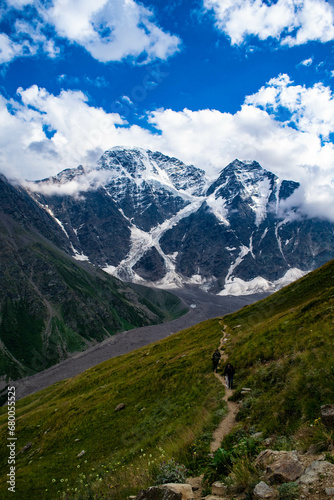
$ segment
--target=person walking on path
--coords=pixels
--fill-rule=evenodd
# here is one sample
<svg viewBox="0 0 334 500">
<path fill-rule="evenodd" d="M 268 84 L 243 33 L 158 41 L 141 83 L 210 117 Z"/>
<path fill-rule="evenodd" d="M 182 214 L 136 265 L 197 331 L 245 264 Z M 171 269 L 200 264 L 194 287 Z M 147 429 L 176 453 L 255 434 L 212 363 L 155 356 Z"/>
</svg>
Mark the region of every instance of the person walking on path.
<svg viewBox="0 0 334 500">
<path fill-rule="evenodd" d="M 213 366 L 213 371 L 217 373 L 218 365 L 221 358 L 221 355 L 219 350 L 217 348 L 213 354 L 212 358 Z"/>
<path fill-rule="evenodd" d="M 228 363 L 225 368 L 224 371 L 224 376 L 228 377 L 227 378 L 227 387 L 230 389 L 232 389 L 233 383 L 233 379 L 235 372 L 235 370 L 233 366 L 229 363 Z"/>
</svg>

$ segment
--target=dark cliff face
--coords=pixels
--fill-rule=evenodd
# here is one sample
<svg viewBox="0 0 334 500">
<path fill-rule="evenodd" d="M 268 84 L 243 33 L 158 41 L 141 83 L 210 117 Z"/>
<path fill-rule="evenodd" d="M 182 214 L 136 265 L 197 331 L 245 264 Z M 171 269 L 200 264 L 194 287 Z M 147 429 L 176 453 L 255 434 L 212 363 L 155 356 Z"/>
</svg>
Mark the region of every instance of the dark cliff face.
<svg viewBox="0 0 334 500">
<path fill-rule="evenodd" d="M 5 375 L 14 379 L 40 371 L 64 359 L 72 352 L 81 350 L 117 332 L 130 328 L 163 322 L 168 313 L 168 306 L 165 310 L 160 295 L 156 305 L 151 297 L 148 301 L 144 287 L 139 291 L 87 263 L 76 262 L 70 255 L 72 251 L 71 242 L 55 219 L 20 188 L 10 185 L 3 176 L 0 180 L 0 284 L 0 376 Z M 109 230 L 108 217 L 116 229 L 129 231 L 123 219 L 118 226 L 110 211 L 103 206 L 98 192 L 92 202 L 86 205 L 87 215 L 77 206 L 79 219 L 90 217 L 99 222 L 95 231 L 99 231 L 103 250 L 107 251 L 109 245 L 113 252 L 118 252 L 113 243 L 118 240 Z M 70 198 L 63 212 L 70 218 L 76 216 Z M 96 244 L 95 255 L 101 260 L 100 247 Z M 172 298 L 176 307 L 179 300 Z M 93 239 L 92 235 L 88 234 L 88 239 Z"/>
<path fill-rule="evenodd" d="M 98 266 L 106 267 L 121 279 L 158 285 L 197 283 L 217 293 L 233 280 L 238 279 L 248 282 L 260 277 L 271 282 L 279 281 L 291 268 L 303 273 L 319 266 L 334 257 L 334 225 L 327 221 L 301 216 L 291 197 L 300 187 L 298 183 L 290 180 L 281 180 L 274 174 L 264 169 L 256 162 L 234 161 L 224 168 L 214 182 L 208 184 L 204 171 L 158 152 L 122 148 L 118 147 L 104 153 L 93 172 L 95 177 L 101 176 L 102 181 L 91 189 L 86 188 L 77 196 L 64 196 L 44 194 L 49 186 L 56 184 L 62 188 L 75 179 L 79 183 L 89 175 L 82 167 L 63 171 L 54 178 L 38 182 L 32 196 L 61 222 L 68 238 L 63 244 L 71 247 L 72 253 L 81 254 Z"/>
</svg>

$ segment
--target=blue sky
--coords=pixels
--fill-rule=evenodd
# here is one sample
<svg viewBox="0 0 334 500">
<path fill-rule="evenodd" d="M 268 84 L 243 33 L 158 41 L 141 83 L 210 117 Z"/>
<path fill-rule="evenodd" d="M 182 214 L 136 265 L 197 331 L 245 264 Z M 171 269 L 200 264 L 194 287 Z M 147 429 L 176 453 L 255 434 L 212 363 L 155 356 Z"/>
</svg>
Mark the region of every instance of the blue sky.
<svg viewBox="0 0 334 500">
<path fill-rule="evenodd" d="M 177 0 L 166 3 L 161 0 L 94 0 L 3 0 L 0 12 L 0 169 L 6 176 L 30 179 L 42 178 L 81 164 L 91 167 L 105 150 L 117 145 L 134 146 L 158 150 L 205 169 L 212 178 L 232 159 L 256 159 L 264 167 L 285 178 L 292 178 L 304 183 L 304 202 L 313 214 L 323 214 L 333 205 L 334 153 L 333 45 L 334 35 L 334 2 L 327 0 Z"/>
</svg>

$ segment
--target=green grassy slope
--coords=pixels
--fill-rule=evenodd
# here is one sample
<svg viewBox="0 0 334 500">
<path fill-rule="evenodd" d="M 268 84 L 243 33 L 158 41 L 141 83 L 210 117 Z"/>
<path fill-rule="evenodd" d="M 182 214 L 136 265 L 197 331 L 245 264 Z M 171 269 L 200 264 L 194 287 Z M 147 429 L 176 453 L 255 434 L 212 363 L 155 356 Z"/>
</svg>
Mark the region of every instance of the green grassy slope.
<svg viewBox="0 0 334 500">
<path fill-rule="evenodd" d="M 333 261 L 273 295 L 224 319 L 231 337 L 228 347 L 229 359 L 237 368 L 238 391 L 236 391 L 235 399 L 239 398 L 241 387 L 248 387 L 252 389 L 252 394 L 244 400 L 244 408 L 238 418 L 250 424 L 255 424 L 267 432 L 290 433 L 297 429 L 302 423 L 320 416 L 320 405 L 334 402 L 334 263 Z"/>
<path fill-rule="evenodd" d="M 187 462 L 196 461 L 194 449 L 199 450 L 199 436 L 208 447 L 213 423 L 221 413 L 223 388 L 211 373 L 211 356 L 221 337 L 224 324 L 230 336 L 227 347 L 229 359 L 237 368 L 235 400 L 240 397 L 240 388 L 247 386 L 253 391 L 245 397 L 237 419 L 246 427 L 281 436 L 293 433 L 306 422 L 319 417 L 321 404 L 334 403 L 333 364 L 334 284 L 334 261 L 262 301 L 222 318 L 207 321 L 147 347 L 108 361 L 81 374 L 19 401 L 17 405 L 17 450 L 31 442 L 30 449 L 17 455 L 17 490 L 22 498 L 60 498 L 64 491 L 68 498 L 90 498 L 94 496 L 123 499 L 153 479 L 147 475 L 156 462 L 173 457 Z M 4 488 L 8 466 L 6 442 L 1 440 L 1 487 Z M 0 411 L 1 433 L 6 436 L 6 407 Z M 114 407 L 123 402 L 126 408 L 117 412 Z"/>
<path fill-rule="evenodd" d="M 17 402 L 17 451 L 31 442 L 31 449 L 17 455 L 17 492 L 22 500 L 26 498 L 55 498 L 68 488 L 73 495 L 75 487 L 80 487 L 81 474 L 85 474 L 88 484 L 93 480 L 88 476 L 104 469 L 102 465 L 120 470 L 124 467 L 134 471 L 146 469 L 156 460 L 163 460 L 162 455 L 169 456 L 180 454 L 212 419 L 213 413 L 222 407 L 223 388 L 211 373 L 211 355 L 221 334 L 221 324 L 216 320 L 206 322 L 156 343 L 123 356 L 109 360 L 71 379 L 67 380 Z M 6 441 L 1 439 L 1 480 L 0 487 L 5 493 L 7 465 Z M 2 407 L 0 417 L 1 435 L 6 437 L 6 408 Z M 126 408 L 116 412 L 114 407 L 123 402 Z M 80 458 L 76 457 L 83 449 L 86 453 Z M 131 473 L 129 471 L 126 480 L 130 482 Z"/>
</svg>

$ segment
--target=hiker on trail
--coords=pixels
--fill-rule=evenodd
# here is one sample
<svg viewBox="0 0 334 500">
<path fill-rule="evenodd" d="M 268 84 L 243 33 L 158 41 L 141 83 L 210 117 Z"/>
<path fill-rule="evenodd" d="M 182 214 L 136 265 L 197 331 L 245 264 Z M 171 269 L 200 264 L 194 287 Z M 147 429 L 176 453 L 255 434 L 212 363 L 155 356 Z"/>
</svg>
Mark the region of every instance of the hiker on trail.
<svg viewBox="0 0 334 500">
<path fill-rule="evenodd" d="M 224 369 L 224 374 L 226 377 L 226 386 L 230 389 L 232 389 L 233 383 L 233 377 L 235 373 L 235 369 L 233 367 L 229 362 Z"/>
<path fill-rule="evenodd" d="M 217 348 L 213 354 L 212 358 L 213 366 L 213 371 L 217 373 L 218 366 L 221 356 L 220 352 Z"/>
</svg>

